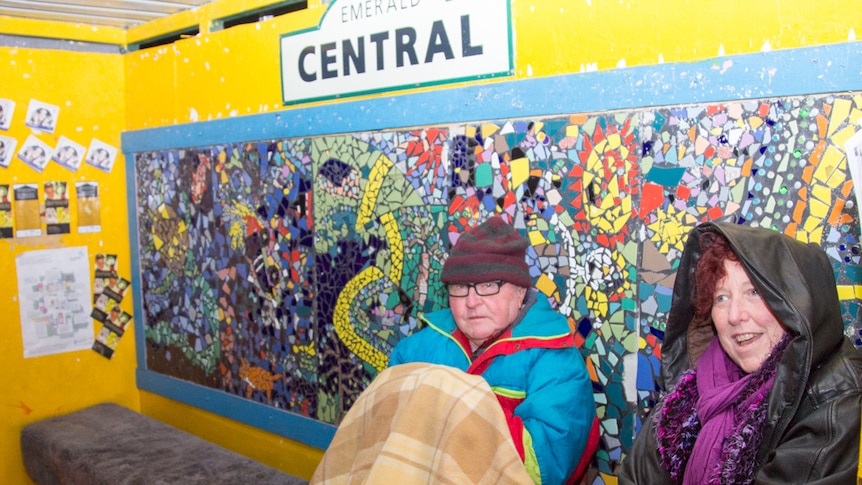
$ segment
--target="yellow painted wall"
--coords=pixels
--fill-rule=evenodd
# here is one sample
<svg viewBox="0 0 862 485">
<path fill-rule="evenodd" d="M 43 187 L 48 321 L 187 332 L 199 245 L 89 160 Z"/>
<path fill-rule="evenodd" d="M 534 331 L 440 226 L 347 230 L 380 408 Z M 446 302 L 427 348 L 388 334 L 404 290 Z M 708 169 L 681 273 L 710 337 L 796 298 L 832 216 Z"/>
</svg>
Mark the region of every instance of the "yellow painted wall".
<svg viewBox="0 0 862 485">
<path fill-rule="evenodd" d="M 72 233 L 32 238 L 0 239 L 0 320 L 3 329 L 0 333 L 0 376 L 3 418 L 0 422 L 0 484 L 27 484 L 29 480 L 23 468 L 19 442 L 20 430 L 27 423 L 75 410 L 103 401 L 112 401 L 134 409 L 139 409 L 139 396 L 134 380 L 136 361 L 133 329 L 129 328 L 122 338 L 113 358 L 109 360 L 92 350 L 84 350 L 24 359 L 18 296 L 16 257 L 28 251 L 61 247 L 86 246 L 92 258 L 98 252 L 118 254 L 119 274 L 130 279 L 129 243 L 123 158 L 119 155 L 117 164 L 109 175 L 85 164 L 75 173 L 51 161 L 41 174 L 16 159 L 6 169 L 0 168 L 0 184 L 39 183 L 50 180 L 67 181 L 72 195 L 74 182 L 92 180 L 100 184 L 102 233 L 78 235 L 75 197 L 70 201 Z M 33 131 L 23 124 L 29 102 L 34 99 L 61 107 L 54 134 L 40 133 L 37 138 L 53 147 L 61 135 L 87 147 L 93 137 L 119 148 L 121 132 L 125 123 L 123 90 L 124 80 L 122 56 L 115 55 L 0 47 L 0 98 L 10 99 L 16 103 L 14 116 L 9 130 L 0 134 L 18 139 L 18 149 Z M 132 298 L 126 298 L 121 307 L 128 313 L 132 312 Z M 94 322 L 94 331 L 101 329 L 100 322 Z"/>
<path fill-rule="evenodd" d="M 121 129 L 132 130 L 282 110 L 278 38 L 283 33 L 316 26 L 327 6 L 319 0 L 310 0 L 308 10 L 211 34 L 203 27 L 201 36 L 119 56 L 0 48 L 0 98 L 12 98 L 22 111 L 31 97 L 62 106 L 57 133 L 85 142 L 94 137 L 118 145 Z M 630 1 L 610 0 L 512 0 L 516 79 L 667 62 L 687 62 L 719 56 L 853 41 L 862 30 L 862 13 L 854 0 L 773 0 L 758 2 L 667 0 Z M 0 429 L 0 483 L 27 483 L 20 464 L 18 433 L 27 422 L 111 399 L 293 474 L 309 478 L 323 452 L 304 445 L 135 388 L 133 332 L 127 331 L 112 361 L 89 351 L 23 360 L 14 274 L 15 256 L 24 251 L 57 245 L 87 245 L 91 252 L 118 252 L 121 274 L 129 275 L 127 220 L 122 160 L 109 176 L 84 167 L 75 175 L 53 164 L 41 175 L 15 161 L 9 170 L 0 169 L 0 184 L 9 179 L 38 182 L 49 179 L 99 179 L 103 193 L 103 233 L 90 236 L 73 235 L 27 241 L 0 240 L 0 273 L 8 276 L 2 282 L 4 331 L 0 339 L 6 420 Z M 241 11 L 252 0 L 216 0 L 212 7 L 198 9 L 190 21 L 189 13 L 119 33 L 106 29 L 103 40 L 124 36 L 124 42 L 135 42 L 192 22 L 205 26 L 218 12 Z M 0 34 L 44 35 L 44 24 L 11 23 L 0 17 Z M 21 124 L 6 133 L 24 140 L 28 131 Z M 66 35 L 74 35 L 72 28 L 61 30 Z M 131 313 L 130 300 L 122 307 Z"/>
<path fill-rule="evenodd" d="M 862 34 L 862 15 L 854 0 L 772 0 L 757 2 L 729 2 L 721 0 L 625 0 L 511 0 L 515 53 L 515 79 L 597 70 L 701 60 L 718 56 L 761 52 L 764 48 L 781 49 L 846 42 Z M 282 110 L 279 62 L 279 36 L 290 31 L 316 27 L 328 5 L 311 0 L 308 10 L 179 41 L 170 46 L 129 53 L 126 58 L 128 126 L 131 130 Z M 242 0 L 219 0 L 215 3 L 230 5 Z M 500 80 L 479 81 L 491 84 Z"/>
<path fill-rule="evenodd" d="M 516 68 L 518 76 L 543 76 L 564 73 L 574 73 L 591 68 L 605 70 L 626 66 L 636 66 L 695 61 L 719 56 L 760 52 L 765 46 L 774 50 L 844 42 L 856 39 L 857 33 L 862 36 L 862 14 L 853 0 L 828 0 L 818 1 L 796 0 L 733 1 L 719 0 L 620 0 L 528 1 L 512 0 L 517 37 L 515 41 L 517 50 Z"/>
</svg>

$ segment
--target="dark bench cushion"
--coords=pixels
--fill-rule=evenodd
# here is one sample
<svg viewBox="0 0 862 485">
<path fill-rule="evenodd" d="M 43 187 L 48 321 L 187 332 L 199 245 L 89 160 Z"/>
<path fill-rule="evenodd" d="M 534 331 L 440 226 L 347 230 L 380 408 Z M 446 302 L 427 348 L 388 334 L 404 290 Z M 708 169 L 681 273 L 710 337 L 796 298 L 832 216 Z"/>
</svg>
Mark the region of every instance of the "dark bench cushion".
<svg viewBox="0 0 862 485">
<path fill-rule="evenodd" d="M 276 484 L 304 484 L 308 482 L 238 454 L 179 429 L 115 404 L 100 404 L 79 411 L 29 424 L 22 429 L 21 444 L 25 468 L 33 480 L 42 485 L 67 484 Z"/>
</svg>

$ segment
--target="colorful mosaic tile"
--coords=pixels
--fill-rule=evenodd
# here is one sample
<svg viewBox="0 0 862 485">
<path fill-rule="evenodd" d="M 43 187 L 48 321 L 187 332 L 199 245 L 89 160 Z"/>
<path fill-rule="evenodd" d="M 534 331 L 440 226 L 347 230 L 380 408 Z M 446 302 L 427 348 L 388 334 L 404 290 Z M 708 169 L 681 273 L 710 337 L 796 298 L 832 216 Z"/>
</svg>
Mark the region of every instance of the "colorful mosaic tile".
<svg viewBox="0 0 862 485">
<path fill-rule="evenodd" d="M 613 475 L 660 390 L 661 347 L 676 269 L 688 230 L 704 220 L 721 220 L 770 228 L 823 246 L 833 263 L 849 340 L 862 347 L 859 221 L 843 143 L 859 130 L 862 96 L 847 94 L 759 100 L 522 120 L 509 120 L 305 139 L 277 140 L 136 154 L 138 205 L 148 369 L 330 423 L 336 423 L 386 363 L 394 344 L 417 329 L 417 315 L 447 305 L 438 276 L 449 247 L 463 230 L 495 213 L 504 216 L 529 239 L 528 258 L 536 286 L 568 320 L 591 374 L 603 440 L 589 483 L 615 483 Z"/>
</svg>

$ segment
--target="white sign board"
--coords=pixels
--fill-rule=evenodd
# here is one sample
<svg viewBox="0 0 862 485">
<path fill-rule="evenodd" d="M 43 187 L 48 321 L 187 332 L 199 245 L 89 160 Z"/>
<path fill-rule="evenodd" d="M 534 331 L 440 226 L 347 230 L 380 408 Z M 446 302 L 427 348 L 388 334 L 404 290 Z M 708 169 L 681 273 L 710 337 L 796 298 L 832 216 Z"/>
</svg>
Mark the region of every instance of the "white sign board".
<svg viewBox="0 0 862 485">
<path fill-rule="evenodd" d="M 513 52 L 509 0 L 334 0 L 329 6 L 317 29 L 282 35 L 281 40 L 281 62 L 283 99 L 285 105 L 493 77 L 513 75 Z"/>
</svg>

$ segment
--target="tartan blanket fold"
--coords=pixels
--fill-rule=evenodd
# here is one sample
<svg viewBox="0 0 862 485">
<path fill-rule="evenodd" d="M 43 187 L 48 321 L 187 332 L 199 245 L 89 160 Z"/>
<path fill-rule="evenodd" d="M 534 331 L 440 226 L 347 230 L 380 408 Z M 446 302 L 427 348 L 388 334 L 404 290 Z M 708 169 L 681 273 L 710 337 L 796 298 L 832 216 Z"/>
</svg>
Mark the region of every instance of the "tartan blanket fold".
<svg viewBox="0 0 862 485">
<path fill-rule="evenodd" d="M 494 394 L 484 379 L 447 366 L 418 363 L 393 366 L 382 372 L 361 395 L 346 415 L 311 480 L 310 484 L 409 484 L 414 483 L 465 484 L 532 483 L 515 448 L 502 410 Z"/>
</svg>

